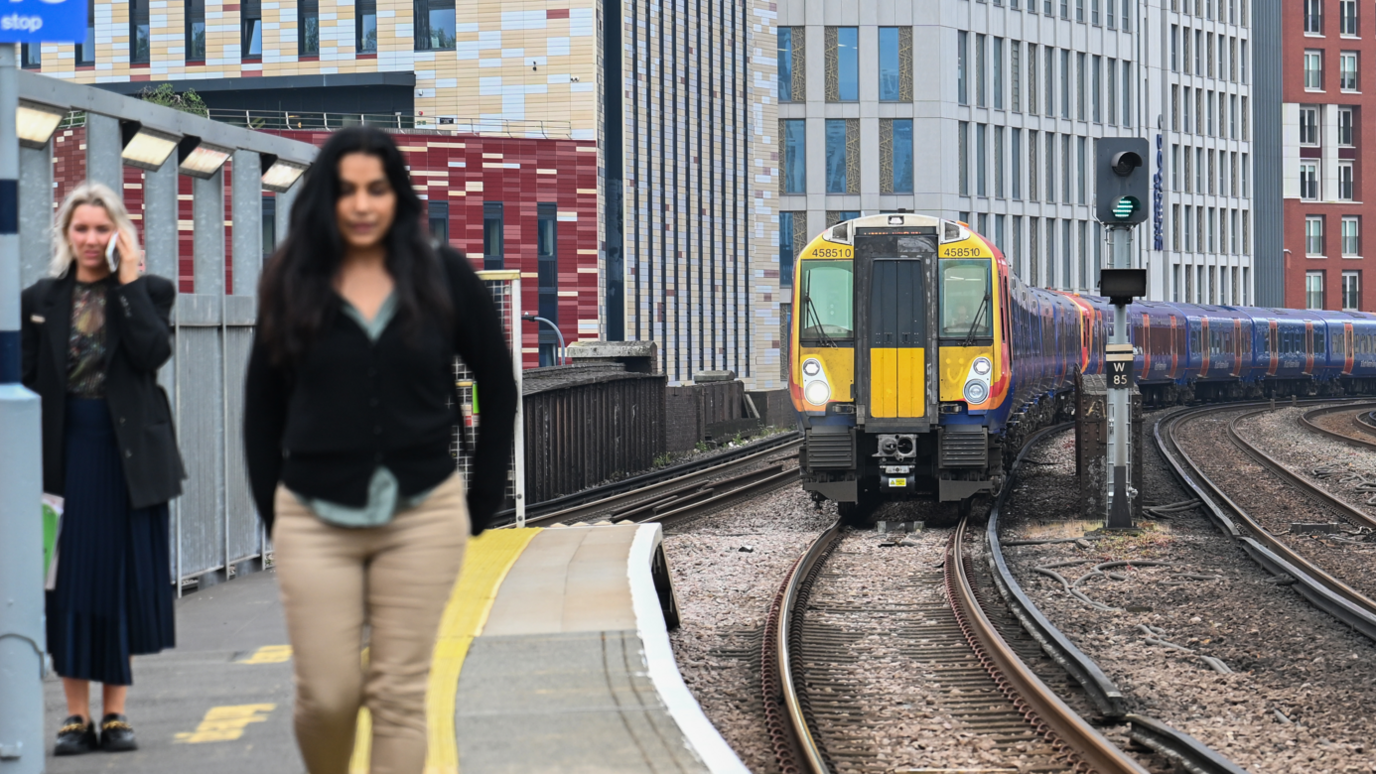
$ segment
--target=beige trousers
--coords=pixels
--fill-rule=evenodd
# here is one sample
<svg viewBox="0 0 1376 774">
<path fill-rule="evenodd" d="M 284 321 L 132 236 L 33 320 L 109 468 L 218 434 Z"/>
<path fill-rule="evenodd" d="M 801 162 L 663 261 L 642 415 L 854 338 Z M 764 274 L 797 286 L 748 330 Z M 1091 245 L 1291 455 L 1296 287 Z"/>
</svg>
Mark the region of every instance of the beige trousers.
<svg viewBox="0 0 1376 774">
<path fill-rule="evenodd" d="M 462 475 L 456 472 L 416 508 L 399 512 L 391 522 L 380 527 L 353 529 L 333 526 L 319 519 L 280 485 L 275 496 L 276 520 L 273 533 L 276 570 L 293 653 L 296 694 L 294 721 L 298 745 L 310 774 L 347 774 L 360 704 L 370 709 L 373 733 L 370 771 L 374 774 L 420 774 L 426 758 L 426 692 L 431 660 L 440 620 L 460 569 L 470 529 Z M 368 657 L 365 668 L 360 654 L 364 625 L 371 626 Z"/>
</svg>

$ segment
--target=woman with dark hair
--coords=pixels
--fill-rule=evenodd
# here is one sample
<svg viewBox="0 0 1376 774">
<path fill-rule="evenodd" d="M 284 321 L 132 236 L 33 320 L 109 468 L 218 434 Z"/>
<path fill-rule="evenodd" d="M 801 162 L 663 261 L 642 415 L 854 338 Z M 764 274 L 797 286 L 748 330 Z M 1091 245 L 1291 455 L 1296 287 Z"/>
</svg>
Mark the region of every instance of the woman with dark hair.
<svg viewBox="0 0 1376 774">
<path fill-rule="evenodd" d="M 173 593 L 169 557 L 169 500 L 179 495 L 184 474 L 166 396 L 157 383 L 157 371 L 172 355 L 169 316 L 177 291 L 170 280 L 142 272 L 137 233 L 122 200 L 108 186 L 88 181 L 70 191 L 55 216 L 50 275 L 22 292 L 22 382 L 42 397 L 43 491 L 64 497 L 64 508 L 46 607 L 48 649 L 62 682 L 69 716 L 59 729 L 54 754 L 71 756 L 96 750 L 121 751 L 137 749 L 134 732 L 123 712 L 132 676 L 131 655 L 156 653 L 175 644 Z M 90 716 L 90 682 L 101 682 L 104 715 L 98 729 Z"/>
<path fill-rule="evenodd" d="M 390 136 L 375 128 L 357 127 L 339 131 L 325 143 L 293 206 L 289 234 L 265 267 L 259 290 L 258 327 L 248 366 L 244 428 L 248 471 L 257 508 L 273 539 L 276 569 L 294 655 L 296 739 L 310 774 L 346 774 L 360 706 L 368 706 L 372 719 L 371 772 L 421 773 L 426 755 L 425 695 L 431 656 L 441 615 L 459 572 L 467 537 L 485 528 L 504 498 L 517 395 L 503 330 L 488 291 L 460 251 L 432 246 L 423 225 L 423 206 L 409 179 L 403 156 Z M 481 388 L 483 420 L 468 491 L 450 450 L 459 405 L 454 374 L 454 357 L 462 358 Z M 366 668 L 359 657 L 364 625 L 371 627 Z"/>
</svg>

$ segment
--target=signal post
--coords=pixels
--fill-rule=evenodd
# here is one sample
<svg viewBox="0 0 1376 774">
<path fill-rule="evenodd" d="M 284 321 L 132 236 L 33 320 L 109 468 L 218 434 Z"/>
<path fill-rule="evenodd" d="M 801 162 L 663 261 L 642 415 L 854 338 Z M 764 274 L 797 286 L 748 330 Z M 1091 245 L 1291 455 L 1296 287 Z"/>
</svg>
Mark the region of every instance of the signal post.
<svg viewBox="0 0 1376 774">
<path fill-rule="evenodd" d="M 1150 150 L 1149 141 L 1139 138 L 1101 138 L 1096 143 L 1096 217 L 1109 231 L 1111 238 L 1111 268 L 1101 269 L 1100 294 L 1109 297 L 1114 309 L 1113 329 L 1105 353 L 1108 388 L 1109 435 L 1105 502 L 1107 506 L 1105 528 L 1111 530 L 1132 529 L 1131 500 L 1137 495 L 1129 474 L 1131 468 L 1131 417 L 1130 394 L 1134 381 L 1134 351 L 1128 336 L 1126 308 L 1134 298 L 1146 295 L 1146 269 L 1132 269 L 1129 247 L 1132 229 L 1146 219 L 1151 180 L 1145 166 Z"/>
</svg>

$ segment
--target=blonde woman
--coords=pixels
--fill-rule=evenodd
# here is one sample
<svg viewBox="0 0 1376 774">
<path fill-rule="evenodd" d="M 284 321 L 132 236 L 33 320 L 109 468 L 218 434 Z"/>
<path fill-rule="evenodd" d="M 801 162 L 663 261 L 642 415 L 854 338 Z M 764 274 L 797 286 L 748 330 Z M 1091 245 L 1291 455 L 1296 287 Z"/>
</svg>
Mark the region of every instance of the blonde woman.
<svg viewBox="0 0 1376 774">
<path fill-rule="evenodd" d="M 171 355 L 169 315 L 177 291 L 169 279 L 141 273 L 142 256 L 134 228 L 122 200 L 107 186 L 87 181 L 72 190 L 55 216 L 51 276 L 22 291 L 22 382 L 41 396 L 44 492 L 65 497 L 54 586 L 46 598 L 48 648 L 63 685 L 69 716 L 57 733 L 56 755 L 137 749 L 134 732 L 124 713 L 133 655 L 154 653 L 174 645 L 173 599 L 169 570 L 168 501 L 180 494 L 184 471 L 175 441 L 167 397 L 156 382 L 156 371 Z M 97 728 L 90 713 L 90 682 L 102 683 L 104 717 Z M 112 258 L 106 253 L 112 239 L 117 247 Z"/>
</svg>

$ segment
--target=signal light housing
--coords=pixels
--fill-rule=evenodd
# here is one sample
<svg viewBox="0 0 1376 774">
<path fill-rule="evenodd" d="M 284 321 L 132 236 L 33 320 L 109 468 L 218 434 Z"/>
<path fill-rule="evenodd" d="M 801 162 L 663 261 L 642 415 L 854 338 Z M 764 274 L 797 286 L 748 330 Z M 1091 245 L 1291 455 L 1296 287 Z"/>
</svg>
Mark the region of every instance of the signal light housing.
<svg viewBox="0 0 1376 774">
<path fill-rule="evenodd" d="M 1151 174 L 1146 162 L 1150 157 L 1150 145 L 1145 138 L 1106 138 L 1096 140 L 1096 203 L 1096 218 L 1106 225 L 1134 225 L 1147 219 L 1148 211 L 1144 204 L 1151 200 Z"/>
</svg>

